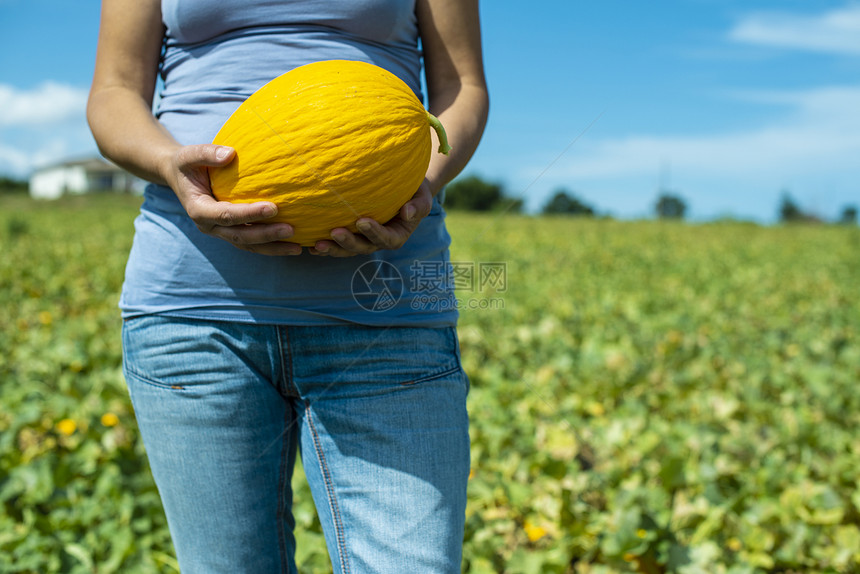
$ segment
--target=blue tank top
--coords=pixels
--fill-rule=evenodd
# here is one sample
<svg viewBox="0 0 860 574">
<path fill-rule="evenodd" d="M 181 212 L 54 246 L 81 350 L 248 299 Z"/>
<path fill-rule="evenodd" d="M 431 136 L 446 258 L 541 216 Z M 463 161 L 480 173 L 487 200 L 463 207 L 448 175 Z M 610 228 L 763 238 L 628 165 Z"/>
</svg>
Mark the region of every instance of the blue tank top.
<svg viewBox="0 0 860 574">
<path fill-rule="evenodd" d="M 271 257 L 246 252 L 198 231 L 169 187 L 149 185 L 138 217 L 119 307 L 126 318 L 153 313 L 195 318 L 293 325 L 316 325 L 348 322 L 372 325 L 450 326 L 456 324 L 457 312 L 450 270 L 445 214 L 439 201 L 401 249 L 342 259 L 313 256 Z M 295 67 L 318 60 L 343 59 L 366 61 L 384 67 L 404 80 L 420 98 L 421 59 L 414 0 L 307 0 L 288 2 L 272 0 L 162 0 L 162 14 L 166 29 L 161 66 L 163 86 L 155 112 L 159 120 L 181 144 L 208 143 L 241 102 L 265 83 Z"/>
</svg>

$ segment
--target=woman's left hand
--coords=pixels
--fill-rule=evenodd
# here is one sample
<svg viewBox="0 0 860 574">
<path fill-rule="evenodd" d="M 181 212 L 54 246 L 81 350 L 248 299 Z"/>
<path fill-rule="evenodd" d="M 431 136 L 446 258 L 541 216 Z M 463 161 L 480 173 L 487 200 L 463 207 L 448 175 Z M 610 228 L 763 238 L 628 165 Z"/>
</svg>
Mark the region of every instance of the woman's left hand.
<svg viewBox="0 0 860 574">
<path fill-rule="evenodd" d="M 433 200 L 429 182 L 426 178 L 413 196 L 390 221 L 383 225 L 373 219 L 365 218 L 359 219 L 356 223 L 360 233 L 354 233 L 345 228 L 336 228 L 331 231 L 332 240 L 320 240 L 309 250 L 310 254 L 337 257 L 348 257 L 361 254 L 369 254 L 382 249 L 397 249 L 403 246 L 423 218 L 431 212 Z"/>
</svg>

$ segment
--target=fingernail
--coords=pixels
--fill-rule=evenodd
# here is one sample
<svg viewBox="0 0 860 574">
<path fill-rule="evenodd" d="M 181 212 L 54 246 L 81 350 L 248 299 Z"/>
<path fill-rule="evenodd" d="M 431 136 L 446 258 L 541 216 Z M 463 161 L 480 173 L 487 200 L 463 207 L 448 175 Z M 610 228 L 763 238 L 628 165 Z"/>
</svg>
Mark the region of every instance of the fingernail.
<svg viewBox="0 0 860 574">
<path fill-rule="evenodd" d="M 278 211 L 277 209 L 274 205 L 265 206 L 262 213 L 263 217 L 272 217 L 276 215 Z"/>
<path fill-rule="evenodd" d="M 411 221 L 415 215 L 416 211 L 415 207 L 414 207 L 410 205 L 405 207 L 405 218 L 407 221 Z"/>
<path fill-rule="evenodd" d="M 223 160 L 227 158 L 231 152 L 231 148 L 225 147 L 220 145 L 216 150 L 215 155 L 217 160 Z"/>
<path fill-rule="evenodd" d="M 360 221 L 356 223 L 357 228 L 362 232 L 366 232 L 370 231 L 372 227 L 370 223 L 366 221 Z"/>
</svg>

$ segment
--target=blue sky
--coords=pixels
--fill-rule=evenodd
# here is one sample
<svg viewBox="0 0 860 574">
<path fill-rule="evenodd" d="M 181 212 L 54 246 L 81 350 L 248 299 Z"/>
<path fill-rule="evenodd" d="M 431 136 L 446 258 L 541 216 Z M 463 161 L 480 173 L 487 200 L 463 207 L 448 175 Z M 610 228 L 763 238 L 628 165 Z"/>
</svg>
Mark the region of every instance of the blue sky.
<svg viewBox="0 0 860 574">
<path fill-rule="evenodd" d="M 786 191 L 805 209 L 834 219 L 847 204 L 860 204 L 860 2 L 817 0 L 659 0 L 543 1 L 534 5 L 512 0 L 483 0 L 482 7 L 485 57 L 492 101 L 490 121 L 483 142 L 466 172 L 502 183 L 509 194 L 523 198 L 530 209 L 539 209 L 552 193 L 562 187 L 603 211 L 619 217 L 650 217 L 660 187 L 675 191 L 687 201 L 691 218 L 706 219 L 728 215 L 772 222 L 782 195 Z M 23 177 L 35 166 L 96 150 L 84 119 L 83 107 L 92 73 L 100 3 L 94 0 L 0 0 L 0 173 Z"/>
</svg>

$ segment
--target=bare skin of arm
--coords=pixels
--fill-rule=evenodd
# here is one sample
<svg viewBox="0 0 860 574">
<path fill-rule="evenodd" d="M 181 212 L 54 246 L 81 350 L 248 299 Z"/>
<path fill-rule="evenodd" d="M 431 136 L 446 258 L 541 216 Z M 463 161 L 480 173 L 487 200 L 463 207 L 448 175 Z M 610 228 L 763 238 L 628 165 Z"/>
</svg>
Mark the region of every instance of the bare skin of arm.
<svg viewBox="0 0 860 574">
<path fill-rule="evenodd" d="M 465 167 L 477 147 L 486 124 L 489 106 L 488 92 L 484 74 L 477 0 L 417 0 L 417 13 L 425 60 L 429 109 L 443 123 L 453 148 L 448 156 L 435 153 L 437 143 L 434 135 L 434 152 L 423 183 L 413 198 L 403 206 L 397 216 L 384 226 L 371 219 L 358 220 L 361 234 L 354 234 L 344 228 L 332 230 L 332 241 L 319 241 L 311 252 L 336 256 L 348 256 L 360 253 L 370 253 L 379 249 L 395 249 L 402 246 L 424 217 L 430 212 L 433 197 Z"/>
<path fill-rule="evenodd" d="M 94 77 L 87 108 L 88 123 L 103 155 L 137 176 L 170 187 L 200 231 L 225 240 L 244 250 L 270 255 L 294 255 L 302 252 L 299 245 L 288 242 L 294 231 L 289 224 L 264 222 L 277 213 L 277 206 L 269 201 L 241 205 L 218 201 L 212 196 L 207 168 L 229 163 L 234 157 L 233 149 L 207 144 L 182 146 L 158 123 L 151 110 L 164 31 L 159 0 L 104 0 Z M 354 234 L 343 228 L 332 230 L 332 240 L 319 241 L 309 252 L 320 255 L 345 256 L 401 247 L 432 207 L 432 197 L 463 168 L 475 150 L 486 122 L 488 102 L 481 55 L 477 0 L 418 0 L 418 16 L 426 62 L 430 109 L 443 123 L 455 148 L 448 157 L 435 153 L 421 187 L 393 220 L 384 225 L 372 220 L 360 220 L 362 234 Z"/>
<path fill-rule="evenodd" d="M 164 29 L 162 23 L 159 0 L 103 0 L 95 72 L 87 107 L 87 115 L 91 130 L 103 155 L 129 171 L 151 182 L 169 186 L 176 194 L 188 214 L 201 231 L 228 241 L 237 247 L 259 253 L 274 255 L 296 254 L 302 250 L 298 245 L 285 242 L 294 233 L 290 225 L 282 223 L 274 224 L 264 223 L 265 219 L 277 213 L 277 206 L 270 202 L 247 204 L 233 204 L 218 201 L 211 195 L 207 167 L 228 164 L 235 154 L 232 149 L 208 144 L 181 146 L 158 122 L 151 111 Z"/>
</svg>

